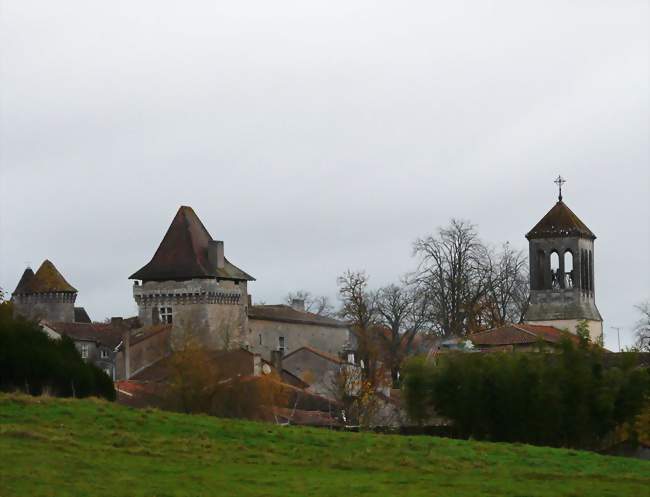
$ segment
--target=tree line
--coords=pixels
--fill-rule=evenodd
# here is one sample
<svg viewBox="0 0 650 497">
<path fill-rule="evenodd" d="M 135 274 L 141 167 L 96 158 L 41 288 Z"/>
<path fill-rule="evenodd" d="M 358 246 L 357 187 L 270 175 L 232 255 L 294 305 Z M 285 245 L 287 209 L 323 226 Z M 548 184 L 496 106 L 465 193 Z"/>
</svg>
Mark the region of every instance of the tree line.
<svg viewBox="0 0 650 497">
<path fill-rule="evenodd" d="M 648 437 L 648 416 L 650 412 L 650 369 L 637 367 L 637 353 L 610 354 L 584 340 L 577 346 L 567 339 L 558 354 L 509 353 L 486 354 L 456 353 L 442 354 L 434 361 L 413 358 L 405 367 L 404 396 L 409 417 L 424 425 L 439 416 L 451 421 L 455 437 L 593 449 L 599 449 L 614 442 L 611 437 L 622 427 L 636 427 L 638 437 Z"/>
<path fill-rule="evenodd" d="M 102 370 L 91 364 L 86 363 L 81 357 L 72 340 L 65 336 L 57 340 L 50 338 L 40 327 L 38 323 L 14 316 L 11 302 L 0 302 L 0 391 L 20 391 L 33 395 L 47 394 L 66 397 L 76 397 L 99 396 L 111 400 L 115 400 L 115 392 L 112 381 Z"/>
</svg>

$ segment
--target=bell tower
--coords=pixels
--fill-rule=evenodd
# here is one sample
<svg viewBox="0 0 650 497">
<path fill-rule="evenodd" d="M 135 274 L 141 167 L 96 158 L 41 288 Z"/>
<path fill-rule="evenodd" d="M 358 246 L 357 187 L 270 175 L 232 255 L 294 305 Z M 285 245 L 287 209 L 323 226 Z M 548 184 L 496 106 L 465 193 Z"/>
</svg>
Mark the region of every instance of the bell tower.
<svg viewBox="0 0 650 497">
<path fill-rule="evenodd" d="M 594 263 L 594 243 L 596 236 L 569 208 L 562 200 L 562 186 L 566 181 L 559 175 L 555 182 L 559 188 L 558 201 L 551 209 L 526 235 L 529 242 L 530 282 L 530 304 L 524 318 L 525 323 L 549 325 L 575 333 L 579 322 L 584 320 L 588 322 L 591 341 L 602 343 L 603 335 L 602 318 L 595 304 Z"/>
</svg>

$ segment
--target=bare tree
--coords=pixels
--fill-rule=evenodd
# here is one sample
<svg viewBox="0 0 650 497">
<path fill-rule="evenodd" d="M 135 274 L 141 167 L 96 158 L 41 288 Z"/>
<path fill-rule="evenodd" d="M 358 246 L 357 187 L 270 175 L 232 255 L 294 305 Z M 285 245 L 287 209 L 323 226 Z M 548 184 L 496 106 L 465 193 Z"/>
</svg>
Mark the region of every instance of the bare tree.
<svg viewBox="0 0 650 497">
<path fill-rule="evenodd" d="M 640 351 L 650 352 L 650 300 L 647 300 L 634 307 L 641 313 L 641 318 L 638 322 L 635 330 L 636 332 L 636 345 Z"/>
<path fill-rule="evenodd" d="M 391 284 L 379 290 L 376 297 L 376 306 L 380 323 L 385 327 L 385 331 L 378 334 L 384 350 L 383 356 L 391 373 L 393 385 L 398 387 L 400 367 L 405 357 L 409 354 L 411 345 L 416 335 L 427 321 L 428 311 L 424 295 L 419 286 L 413 284 L 403 283 L 399 285 Z"/>
<path fill-rule="evenodd" d="M 327 296 L 314 296 L 311 292 L 304 290 L 299 290 L 295 292 L 290 292 L 285 298 L 285 302 L 290 305 L 296 299 L 304 301 L 305 311 L 315 314 L 328 317 L 332 317 L 336 315 L 334 307 Z"/>
<path fill-rule="evenodd" d="M 479 320 L 481 309 L 481 302 L 487 293 L 490 280 L 490 272 L 488 252 L 480 240 L 475 225 L 466 221 L 452 219 L 450 225 L 444 228 L 439 228 L 437 234 L 416 240 L 413 253 L 421 258 L 414 280 L 424 289 L 430 307 L 433 329 L 442 336 L 463 335 L 470 331 L 471 325 Z"/>
<path fill-rule="evenodd" d="M 518 323 L 522 321 L 527 308 L 529 296 L 529 285 L 527 269 L 527 259 L 522 251 L 513 250 L 506 242 L 498 253 L 488 252 L 489 277 L 484 300 L 482 322 L 478 325 L 484 324 L 488 327 L 500 326 L 506 323 Z"/>
<path fill-rule="evenodd" d="M 374 381 L 380 361 L 380 352 L 377 337 L 378 314 L 376 304 L 376 295 L 368 289 L 368 277 L 364 271 L 348 271 L 338 278 L 339 296 L 342 303 L 340 316 L 351 323 L 351 327 L 357 342 L 357 356 L 363 363 L 363 375 L 366 380 L 370 379 Z"/>
</svg>

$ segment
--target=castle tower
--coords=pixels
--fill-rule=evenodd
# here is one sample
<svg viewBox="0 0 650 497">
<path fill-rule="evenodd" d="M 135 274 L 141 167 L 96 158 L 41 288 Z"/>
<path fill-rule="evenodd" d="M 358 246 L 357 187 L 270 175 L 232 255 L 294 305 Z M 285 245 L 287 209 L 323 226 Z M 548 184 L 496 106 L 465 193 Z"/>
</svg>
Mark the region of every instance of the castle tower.
<svg viewBox="0 0 650 497">
<path fill-rule="evenodd" d="M 11 298 L 16 313 L 29 319 L 42 320 L 53 322 L 73 322 L 75 317 L 74 305 L 77 295 L 77 290 L 69 284 L 57 269 L 51 261 L 45 260 L 35 274 L 29 266 L 24 272 Z"/>
<path fill-rule="evenodd" d="M 601 344 L 603 336 L 602 318 L 595 304 L 594 261 L 594 241 L 596 237 L 588 227 L 575 215 L 563 201 L 561 187 L 565 181 L 559 176 L 556 182 L 560 188 L 558 201 L 551 209 L 526 235 L 529 242 L 530 284 L 530 304 L 523 321 L 532 324 L 546 324 L 575 333 L 578 323 L 584 320 L 588 322 L 591 340 Z"/>
<path fill-rule="evenodd" d="M 172 343 L 178 345 L 180 339 L 192 339 L 211 349 L 225 349 L 244 345 L 248 327 L 248 303 L 247 282 L 255 279 L 230 263 L 224 254 L 224 243 L 213 239 L 191 207 L 181 206 L 175 216 L 156 252 L 150 262 L 129 277 L 134 280 L 133 294 L 139 310 L 139 317 L 145 326 L 161 322 L 173 324 Z"/>
</svg>

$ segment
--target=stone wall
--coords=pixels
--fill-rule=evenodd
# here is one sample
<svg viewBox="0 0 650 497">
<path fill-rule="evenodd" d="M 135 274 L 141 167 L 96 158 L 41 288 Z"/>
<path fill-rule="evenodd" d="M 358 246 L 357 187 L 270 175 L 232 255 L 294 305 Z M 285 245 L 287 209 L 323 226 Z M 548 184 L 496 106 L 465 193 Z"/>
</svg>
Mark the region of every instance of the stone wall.
<svg viewBox="0 0 650 497">
<path fill-rule="evenodd" d="M 249 318 L 249 331 L 248 342 L 250 350 L 260 354 L 267 361 L 271 361 L 271 351 L 278 349 L 279 337 L 284 337 L 287 354 L 302 347 L 307 346 L 337 357 L 349 345 L 350 333 L 349 328 L 311 324 L 295 323 Z"/>
<path fill-rule="evenodd" d="M 136 283 L 133 288 L 134 297 L 138 306 L 140 319 L 145 326 L 157 323 L 160 308 L 172 308 L 172 345 L 176 347 L 189 340 L 197 342 L 210 349 L 229 349 L 246 346 L 247 312 L 247 282 L 236 283 L 232 281 L 211 279 L 193 279 L 184 281 L 146 282 L 141 285 Z"/>
<path fill-rule="evenodd" d="M 14 312 L 29 319 L 38 320 L 46 320 L 52 322 L 74 322 L 74 305 L 77 294 L 64 292 L 57 292 L 55 293 L 43 293 L 23 295 L 13 295 L 12 300 L 14 307 Z"/>
</svg>

